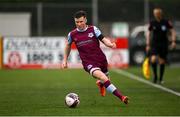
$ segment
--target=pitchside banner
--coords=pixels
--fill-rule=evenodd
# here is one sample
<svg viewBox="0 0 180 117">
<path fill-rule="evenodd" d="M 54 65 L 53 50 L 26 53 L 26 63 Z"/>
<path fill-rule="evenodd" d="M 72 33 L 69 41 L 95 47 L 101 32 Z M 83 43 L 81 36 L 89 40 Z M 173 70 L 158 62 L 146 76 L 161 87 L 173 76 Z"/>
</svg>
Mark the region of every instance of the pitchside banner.
<svg viewBox="0 0 180 117">
<path fill-rule="evenodd" d="M 64 50 L 66 41 L 65 37 L 5 37 L 3 40 L 3 65 L 5 68 L 18 69 L 35 69 L 54 68 L 61 68 L 61 64 L 62 64 Z M 128 49 L 129 48 L 120 46 L 116 49 L 111 49 L 107 48 L 102 45 L 101 45 L 103 50 L 105 53 L 109 62 L 111 67 L 127 67 L 129 63 L 129 54 Z M 80 68 L 82 67 L 81 62 L 77 49 L 73 46 L 69 57 L 68 64 L 70 68 Z M 118 45 L 119 41 L 116 41 L 117 45 Z M 123 46 L 125 45 L 122 42 Z M 127 46 L 127 42 L 125 42 L 126 44 Z"/>
</svg>

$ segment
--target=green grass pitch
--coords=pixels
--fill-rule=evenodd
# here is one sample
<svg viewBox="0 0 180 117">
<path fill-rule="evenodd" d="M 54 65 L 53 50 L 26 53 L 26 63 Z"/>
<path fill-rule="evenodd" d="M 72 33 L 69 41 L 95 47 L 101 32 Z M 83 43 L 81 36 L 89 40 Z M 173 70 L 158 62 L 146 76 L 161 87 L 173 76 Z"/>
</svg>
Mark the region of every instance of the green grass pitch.
<svg viewBox="0 0 180 117">
<path fill-rule="evenodd" d="M 154 116 L 161 116 L 165 115 L 170 116 L 176 115 L 176 116 L 180 115 L 180 97 L 145 84 L 128 78 L 117 73 L 110 69 L 110 74 L 111 80 L 114 85 L 121 90 L 123 94 L 130 96 L 130 102 L 127 106 L 121 102 L 115 97 L 109 93 L 104 97 L 100 96 L 98 89 L 95 83 L 96 80 L 94 79 L 83 70 L 81 69 L 68 69 L 66 70 L 0 70 L 0 116 L 12 116 L 10 115 L 19 116 L 59 116 L 64 115 L 91 116 L 120 116 L 125 115 L 132 116 L 130 115 L 138 116 L 143 115 Z M 164 86 L 180 93 L 180 68 L 173 68 L 167 67 L 165 74 L 165 82 Z M 73 109 L 65 106 L 64 101 L 65 95 L 70 92 L 74 92 L 78 94 L 81 102 L 79 107 Z M 139 76 L 142 76 L 141 69 L 137 67 L 133 67 L 125 70 Z"/>
</svg>

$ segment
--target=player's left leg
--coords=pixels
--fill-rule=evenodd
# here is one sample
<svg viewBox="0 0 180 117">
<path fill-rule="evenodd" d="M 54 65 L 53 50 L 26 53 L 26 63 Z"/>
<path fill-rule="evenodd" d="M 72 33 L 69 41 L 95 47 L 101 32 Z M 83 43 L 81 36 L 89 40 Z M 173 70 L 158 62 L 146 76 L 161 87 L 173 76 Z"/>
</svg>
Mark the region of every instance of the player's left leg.
<svg viewBox="0 0 180 117">
<path fill-rule="evenodd" d="M 157 56 L 156 55 L 152 55 L 151 58 L 151 63 L 154 77 L 153 82 L 156 83 L 157 83 L 157 78 L 158 80 L 157 76 L 158 78 L 157 73 L 157 61 L 156 63 Z"/>
<path fill-rule="evenodd" d="M 164 83 L 163 79 L 165 68 L 165 60 L 164 59 L 159 57 L 160 70 L 159 73 L 160 71 L 159 77 L 160 75 L 159 83 L 162 84 Z"/>
<path fill-rule="evenodd" d="M 96 69 L 98 70 L 94 70 L 92 73 L 93 76 L 98 79 L 104 82 L 104 85 L 107 90 L 108 91 L 115 95 L 117 97 L 126 104 L 128 104 L 128 97 L 123 95 L 122 94 L 116 87 L 112 84 L 111 83 L 107 76 L 100 70 Z"/>
</svg>

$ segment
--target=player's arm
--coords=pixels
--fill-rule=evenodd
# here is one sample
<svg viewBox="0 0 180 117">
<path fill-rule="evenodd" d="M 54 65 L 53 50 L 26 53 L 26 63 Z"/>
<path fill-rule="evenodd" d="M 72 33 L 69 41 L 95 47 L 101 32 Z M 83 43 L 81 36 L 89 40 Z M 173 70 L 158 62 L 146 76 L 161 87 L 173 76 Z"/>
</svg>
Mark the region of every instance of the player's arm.
<svg viewBox="0 0 180 117">
<path fill-rule="evenodd" d="M 110 40 L 105 37 L 101 40 L 105 46 L 112 48 L 116 48 L 116 44 L 115 43 L 110 41 Z"/>
<path fill-rule="evenodd" d="M 146 34 L 146 52 L 149 52 L 150 48 L 150 43 L 151 31 L 148 30 Z"/>
<path fill-rule="evenodd" d="M 70 53 L 71 49 L 71 45 L 67 44 L 66 45 L 64 51 L 64 55 L 62 67 L 65 68 L 67 68 L 67 63 L 68 57 Z"/>
<path fill-rule="evenodd" d="M 172 41 L 171 46 L 172 49 L 176 47 L 176 34 L 175 29 L 174 29 L 171 21 L 169 20 L 167 23 L 167 28 L 168 26 L 171 36 L 171 43 Z"/>
<path fill-rule="evenodd" d="M 67 63 L 68 57 L 70 53 L 71 49 L 72 40 L 70 36 L 70 32 L 68 35 L 68 41 L 66 43 L 64 51 L 64 56 L 62 66 L 62 68 L 67 68 Z"/>
<path fill-rule="evenodd" d="M 98 39 L 106 46 L 112 48 L 116 48 L 116 44 L 111 42 L 110 40 L 103 36 L 101 32 L 98 28 L 94 26 L 94 31 L 97 38 Z"/>
<path fill-rule="evenodd" d="M 146 35 L 146 52 L 148 53 L 150 50 L 150 42 L 151 34 L 152 26 L 151 21 L 148 27 L 148 29 Z"/>
<path fill-rule="evenodd" d="M 171 30 L 170 28 L 171 38 L 171 43 L 172 41 L 171 46 L 172 49 L 176 47 L 176 33 L 173 27 Z"/>
</svg>

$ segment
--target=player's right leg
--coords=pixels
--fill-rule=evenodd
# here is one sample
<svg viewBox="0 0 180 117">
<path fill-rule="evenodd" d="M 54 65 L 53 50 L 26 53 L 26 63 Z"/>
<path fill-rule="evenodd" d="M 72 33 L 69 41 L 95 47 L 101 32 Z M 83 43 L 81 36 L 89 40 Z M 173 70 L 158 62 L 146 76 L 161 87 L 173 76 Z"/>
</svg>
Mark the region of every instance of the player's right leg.
<svg viewBox="0 0 180 117">
<path fill-rule="evenodd" d="M 106 94 L 106 90 L 104 85 L 102 81 L 101 80 L 97 80 L 96 83 L 97 87 L 98 85 L 99 91 L 102 97 L 103 95 L 103 98 Z"/>
<path fill-rule="evenodd" d="M 165 69 L 165 59 L 159 57 L 159 61 L 160 67 L 159 74 L 160 72 L 159 77 L 160 78 L 159 81 L 160 79 L 159 83 L 162 84 L 164 83 L 163 78 L 164 73 Z"/>
<path fill-rule="evenodd" d="M 97 79 L 96 83 L 97 87 L 98 85 L 99 91 L 102 97 L 103 95 L 103 98 L 106 94 L 106 90 L 104 86 L 104 82 L 102 81 L 103 80 Z M 97 70 L 102 70 L 98 67 L 92 67 L 89 71 L 89 72 L 94 78 L 93 73 L 96 69 Z M 88 71 L 88 70 L 87 69 L 87 71 Z M 95 78 L 96 78 L 96 77 L 95 76 Z"/>
<path fill-rule="evenodd" d="M 97 87 L 98 86 L 101 96 L 103 96 L 103 98 L 106 94 L 106 89 L 104 85 L 104 82 L 101 80 L 97 80 L 96 83 Z M 109 80 L 111 79 L 107 76 L 109 75 L 108 69 L 107 71 L 107 67 L 104 67 L 99 69 L 103 71 L 102 72 L 108 77 Z"/>
<path fill-rule="evenodd" d="M 129 101 L 127 96 L 122 95 L 122 93 L 112 84 L 111 83 L 108 78 L 100 69 L 95 69 L 97 70 L 92 71 L 92 75 L 96 78 L 104 82 L 104 87 L 105 85 L 106 90 L 110 92 L 117 97 L 126 104 L 128 104 L 128 100 Z"/>
</svg>

